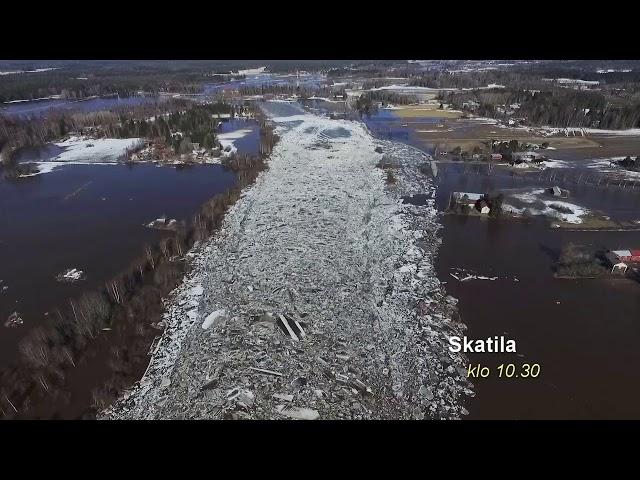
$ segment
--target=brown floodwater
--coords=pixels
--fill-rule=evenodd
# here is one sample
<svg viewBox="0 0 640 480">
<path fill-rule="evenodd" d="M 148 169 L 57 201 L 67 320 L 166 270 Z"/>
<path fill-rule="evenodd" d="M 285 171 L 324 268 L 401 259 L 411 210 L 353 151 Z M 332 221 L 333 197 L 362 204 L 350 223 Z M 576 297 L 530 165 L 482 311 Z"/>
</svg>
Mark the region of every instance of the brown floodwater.
<svg viewBox="0 0 640 480">
<path fill-rule="evenodd" d="M 628 247 L 640 248 L 640 232 L 574 232 L 549 228 L 549 222 L 538 218 L 529 220 L 497 219 L 443 215 L 441 235 L 443 240 L 436 262 L 438 277 L 446 283 L 446 291 L 459 300 L 459 314 L 468 327 L 467 336 L 476 339 L 499 336 L 515 340 L 518 352 L 501 354 L 475 353 L 469 355 L 470 364 L 490 367 L 489 377 L 472 379 L 477 394 L 466 403 L 470 419 L 595 419 L 640 418 L 640 283 L 631 279 L 564 280 L 553 278 L 553 265 L 563 246 L 570 242 L 596 249 Z M 571 201 L 599 209 L 615 218 L 640 217 L 639 193 L 584 187 L 573 191 Z M 460 167 L 453 166 L 443 172 L 438 182 L 437 203 L 442 210 L 451 190 L 492 191 L 510 187 L 514 180 L 494 172 L 493 176 L 463 174 Z M 499 378 L 496 367 L 510 363 L 520 366 L 524 363 L 541 365 L 538 378 Z M 498 278 L 494 280 L 470 280 L 461 282 L 450 276 L 459 268 L 473 274 Z M 518 185 L 536 183 L 532 180 L 517 180 Z"/>
<path fill-rule="evenodd" d="M 474 378 L 475 395 L 465 402 L 471 419 L 640 419 L 640 283 L 633 279 L 614 278 L 571 280 L 553 278 L 553 266 L 562 248 L 570 242 L 593 249 L 640 248 L 640 232 L 569 231 L 549 228 L 549 220 L 538 218 L 526 220 L 467 217 L 442 214 L 440 235 L 443 241 L 436 259 L 436 270 L 448 293 L 456 298 L 461 319 L 469 327 L 465 335 L 474 339 L 501 336 L 516 341 L 516 354 L 469 353 L 470 364 L 486 366 L 490 372 L 486 378 Z M 618 221 L 640 220 L 640 191 L 613 187 L 598 187 L 577 182 L 563 183 L 562 178 L 574 179 L 586 171 L 581 160 L 597 157 L 640 154 L 640 137 L 599 137 L 595 141 L 604 146 L 565 148 L 547 152 L 551 158 L 567 161 L 569 169 L 558 170 L 553 183 L 572 191 L 569 201 Z M 451 191 L 514 193 L 518 189 L 550 187 L 547 174 L 515 174 L 499 167 L 489 172 L 486 166 L 439 163 L 436 202 L 440 211 L 445 210 Z M 384 111 L 364 121 L 373 133 L 382 138 L 405 142 L 432 154 L 439 139 L 417 131 L 432 129 L 437 119 L 398 120 L 391 112 Z M 497 366 L 512 364 L 517 366 L 516 373 L 522 374 L 522 364 L 539 364 L 540 372 L 536 378 L 498 376 Z M 476 138 L 479 127 L 468 122 L 445 120 L 454 131 L 442 135 L 447 138 Z M 467 276 L 461 270 L 480 276 L 498 277 L 494 280 L 473 279 L 461 282 L 449 275 Z"/>
</svg>

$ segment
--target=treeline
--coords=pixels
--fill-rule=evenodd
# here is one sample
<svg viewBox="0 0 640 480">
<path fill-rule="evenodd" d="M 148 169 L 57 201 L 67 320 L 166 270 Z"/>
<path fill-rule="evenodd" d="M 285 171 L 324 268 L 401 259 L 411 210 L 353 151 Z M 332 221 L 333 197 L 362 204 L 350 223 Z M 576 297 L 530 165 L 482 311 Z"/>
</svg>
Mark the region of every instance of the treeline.
<svg viewBox="0 0 640 480">
<path fill-rule="evenodd" d="M 58 94 L 67 99 L 81 99 L 89 97 L 116 94 L 123 96 L 135 95 L 139 91 L 150 93 L 170 92 L 193 93 L 201 93 L 203 83 L 230 81 L 231 76 L 206 76 L 206 72 L 194 71 L 167 71 L 159 69 L 119 67 L 119 68 L 100 69 L 90 73 L 85 73 L 77 67 L 71 71 L 64 69 L 35 73 L 23 73 L 0 76 L 0 103 L 18 100 L 25 100 L 43 98 Z"/>
<path fill-rule="evenodd" d="M 159 116 L 172 111 L 189 108 L 192 103 L 186 100 L 171 99 L 166 101 L 142 105 L 122 107 L 95 112 L 77 112 L 62 110 L 52 110 L 50 114 L 45 117 L 28 118 L 0 116 L 0 145 L 4 145 L 4 161 L 10 161 L 12 153 L 23 147 L 38 146 L 61 138 L 72 131 L 83 134 L 88 133 L 105 136 L 116 135 L 121 124 L 128 119 L 142 118 L 153 115 Z"/>
<path fill-rule="evenodd" d="M 491 84 L 508 85 L 517 85 L 522 88 L 535 88 L 540 86 L 541 82 L 540 78 L 535 78 L 511 71 L 495 69 L 497 70 L 470 71 L 466 72 L 428 71 L 424 72 L 419 75 L 413 76 L 409 79 L 409 85 L 433 88 L 476 88 L 485 87 Z"/>
<path fill-rule="evenodd" d="M 456 108 L 464 108 L 464 104 L 471 99 L 480 105 L 472 110 L 479 115 L 501 119 L 522 118 L 529 124 L 539 126 L 597 128 L 608 129 L 624 129 L 640 127 L 640 99 L 632 98 L 624 98 L 596 91 L 588 91 L 560 88 L 554 88 L 547 91 L 539 91 L 535 92 L 519 90 L 503 89 L 499 91 L 443 92 L 439 97 L 442 101 L 452 105 Z M 511 104 L 517 104 L 519 108 L 508 113 Z"/>
<path fill-rule="evenodd" d="M 634 171 L 640 171 L 640 155 L 633 159 L 629 156 L 628 156 L 623 159 L 613 162 L 617 165 L 627 170 Z"/>
<path fill-rule="evenodd" d="M 484 87 L 490 84 L 501 84 L 508 87 L 524 89 L 543 89 L 550 84 L 546 79 L 568 78 L 577 80 L 598 81 L 603 88 L 610 89 L 617 87 L 624 88 L 638 89 L 640 81 L 640 70 L 633 70 L 629 72 L 618 71 L 606 73 L 597 73 L 598 69 L 607 70 L 601 63 L 594 64 L 588 69 L 583 67 L 571 66 L 567 67 L 561 65 L 545 63 L 531 63 L 524 65 L 516 65 L 506 68 L 501 68 L 482 70 L 457 71 L 439 70 L 431 70 L 412 75 L 409 80 L 409 85 L 436 88 L 475 88 Z M 616 69 L 623 70 L 622 66 L 618 65 Z"/>
<path fill-rule="evenodd" d="M 356 100 L 354 105 L 360 114 L 370 115 L 376 112 L 378 103 L 380 103 L 384 106 L 389 104 L 398 105 L 406 105 L 418 102 L 417 97 L 383 90 L 378 90 L 364 93 L 359 97 Z"/>
<path fill-rule="evenodd" d="M 280 95 L 296 95 L 303 98 L 307 98 L 313 96 L 328 96 L 332 94 L 332 89 L 325 87 L 319 87 L 321 88 L 302 86 L 297 86 L 289 84 L 275 85 L 277 84 L 261 84 L 263 85 L 247 86 L 241 86 L 238 92 L 242 95 L 265 95 L 269 94 Z"/>
<path fill-rule="evenodd" d="M 156 246 L 146 246 L 141 255 L 126 271 L 109 281 L 98 291 L 88 292 L 64 305 L 52 310 L 53 314 L 41 325 L 32 329 L 19 343 L 20 357 L 17 363 L 0 371 L 0 418 L 50 418 L 63 412 L 64 416 L 92 418 L 97 412 L 111 404 L 123 391 L 139 379 L 149 361 L 148 351 L 160 328 L 163 314 L 162 300 L 178 285 L 186 270 L 184 255 L 196 242 L 205 240 L 221 226 L 226 211 L 240 196 L 242 189 L 253 182 L 259 173 L 266 168 L 264 156 L 270 153 L 277 139 L 271 126 L 265 124 L 264 140 L 265 155 L 255 156 L 233 155 L 223 160 L 223 165 L 236 173 L 237 184 L 224 194 L 219 194 L 204 204 L 200 211 L 187 222 L 181 222 L 175 235 L 164 238 Z M 71 397 L 72 386 L 76 398 L 73 405 Z M 87 371 L 91 371 L 90 380 L 86 378 Z"/>
<path fill-rule="evenodd" d="M 188 139 L 189 143 L 198 143 L 203 148 L 210 149 L 217 146 L 215 133 L 219 120 L 213 115 L 222 114 L 234 114 L 234 107 L 228 104 L 220 102 L 212 104 L 189 104 L 188 108 L 157 116 L 138 120 L 131 118 L 127 120 L 122 119 L 114 130 L 106 132 L 107 136 L 112 136 L 122 138 L 140 137 L 150 139 L 161 139 L 173 148 L 174 152 L 178 152 L 183 141 Z M 180 131 L 180 135 L 174 134 Z"/>
<path fill-rule="evenodd" d="M 406 77 L 413 67 L 405 63 L 397 61 L 384 61 L 380 60 L 372 64 L 367 62 L 342 67 L 329 69 L 326 73 L 327 77 L 331 79 L 342 77 L 353 76 L 373 78 L 391 76 Z"/>
<path fill-rule="evenodd" d="M 625 62 L 579 61 L 564 61 L 560 62 L 551 62 L 531 64 L 524 66 L 514 66 L 511 71 L 517 72 L 525 75 L 543 78 L 567 78 L 584 80 L 589 81 L 599 81 L 601 84 L 611 86 L 629 84 L 636 84 L 640 83 L 640 69 L 637 61 Z M 612 72 L 607 72 L 608 69 L 616 70 Z M 604 71 L 606 73 L 599 73 L 598 70 Z"/>
</svg>

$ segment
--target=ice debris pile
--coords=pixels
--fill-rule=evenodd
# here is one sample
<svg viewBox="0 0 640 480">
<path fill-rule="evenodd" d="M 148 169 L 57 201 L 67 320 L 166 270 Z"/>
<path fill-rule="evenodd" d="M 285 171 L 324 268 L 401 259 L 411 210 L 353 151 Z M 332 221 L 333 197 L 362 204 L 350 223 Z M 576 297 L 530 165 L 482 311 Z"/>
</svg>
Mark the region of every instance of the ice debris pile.
<svg viewBox="0 0 640 480">
<path fill-rule="evenodd" d="M 436 210 L 432 199 L 421 205 L 402 204 L 401 197 L 411 193 L 434 193 L 431 180 L 418 169 L 425 160 L 421 153 L 397 144 L 374 140 L 362 124 L 307 115 L 279 118 L 281 139 L 271 157 L 268 168 L 229 211 L 219 234 L 190 251 L 193 269 L 168 300 L 164 334 L 153 348 L 153 359 L 141 382 L 102 416 L 106 418 L 320 419 L 399 419 L 458 418 L 467 413 L 462 404 L 464 395 L 473 395 L 462 356 L 448 351 L 447 335 L 459 335 L 464 327 L 456 318 L 455 299 L 446 295 L 435 273 L 432 261 L 439 243 Z M 397 184 L 386 187 L 382 170 L 374 168 L 383 155 L 374 151 L 377 147 L 398 159 Z M 345 129 L 350 134 L 327 139 L 326 130 Z"/>
<path fill-rule="evenodd" d="M 56 275 L 55 277 L 58 282 L 67 283 L 72 283 L 86 279 L 85 273 L 81 270 L 74 268 L 70 268 Z"/>
</svg>

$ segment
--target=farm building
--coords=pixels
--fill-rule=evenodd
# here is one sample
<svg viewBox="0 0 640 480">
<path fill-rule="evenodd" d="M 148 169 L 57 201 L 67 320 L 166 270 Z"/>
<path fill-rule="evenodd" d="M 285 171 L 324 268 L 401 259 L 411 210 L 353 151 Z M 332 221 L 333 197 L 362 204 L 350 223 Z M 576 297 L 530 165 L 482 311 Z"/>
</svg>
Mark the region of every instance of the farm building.
<svg viewBox="0 0 640 480">
<path fill-rule="evenodd" d="M 607 260 L 612 268 L 611 271 L 612 274 L 616 274 L 616 273 L 624 275 L 628 269 L 628 265 L 622 261 L 620 259 L 615 253 L 610 251 L 605 254 Z"/>
<path fill-rule="evenodd" d="M 449 203 L 449 208 L 452 210 L 457 210 L 457 208 L 462 206 L 467 207 L 470 209 L 474 209 L 483 214 L 488 214 L 491 210 L 485 198 L 485 194 L 468 192 L 452 192 Z"/>
<path fill-rule="evenodd" d="M 490 208 L 486 200 L 485 199 L 481 199 L 477 201 L 475 206 L 477 210 L 479 210 L 481 214 L 489 214 L 491 209 Z"/>
<path fill-rule="evenodd" d="M 609 252 L 617 261 L 622 262 L 630 262 L 634 263 L 636 262 L 640 262 L 640 252 L 639 248 L 634 250 L 614 250 Z"/>
<path fill-rule="evenodd" d="M 476 202 L 484 197 L 484 194 L 479 193 L 461 192 L 452 192 L 451 196 L 451 200 L 456 203 L 469 205 L 470 207 L 474 207 Z"/>
</svg>

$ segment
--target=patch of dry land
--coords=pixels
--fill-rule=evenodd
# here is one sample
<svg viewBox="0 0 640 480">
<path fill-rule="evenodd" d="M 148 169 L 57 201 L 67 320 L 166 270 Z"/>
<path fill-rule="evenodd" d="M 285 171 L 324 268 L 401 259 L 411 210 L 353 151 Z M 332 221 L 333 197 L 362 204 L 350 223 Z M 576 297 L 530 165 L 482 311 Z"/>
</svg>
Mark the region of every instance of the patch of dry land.
<svg viewBox="0 0 640 480">
<path fill-rule="evenodd" d="M 465 326 L 456 320 L 456 300 L 446 294 L 434 271 L 434 256 L 439 244 L 437 214 L 433 199 L 420 206 L 402 204 L 401 196 L 413 193 L 435 194 L 432 182 L 417 169 L 428 158 L 410 147 L 373 139 L 361 123 L 332 120 L 307 114 L 273 118 L 281 138 L 269 161 L 269 168 L 229 211 L 219 234 L 190 252 L 194 269 L 167 301 L 166 328 L 144 378 L 102 417 L 109 418 L 146 419 L 178 418 L 271 419 L 393 419 L 459 418 L 467 413 L 463 405 L 464 395 L 473 395 L 465 370 L 466 358 L 448 350 L 448 336 L 461 334 Z M 384 171 L 375 167 L 384 155 L 391 155 L 399 165 L 394 186 L 386 187 Z M 374 153 L 379 145 L 385 153 Z"/>
<path fill-rule="evenodd" d="M 405 118 L 409 119 L 414 118 L 429 118 L 433 117 L 438 118 L 459 118 L 462 114 L 462 112 L 457 110 L 439 109 L 439 105 L 419 104 L 421 105 L 414 105 L 404 106 L 394 109 L 394 114 L 401 118 Z"/>
<path fill-rule="evenodd" d="M 599 230 L 608 231 L 631 230 L 640 230 L 640 224 L 626 221 L 617 221 L 613 220 L 608 217 L 598 214 L 592 213 L 582 217 L 582 222 L 578 225 L 566 222 L 554 222 L 553 224 L 556 228 L 560 228 L 574 230 Z"/>
</svg>

